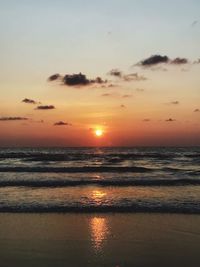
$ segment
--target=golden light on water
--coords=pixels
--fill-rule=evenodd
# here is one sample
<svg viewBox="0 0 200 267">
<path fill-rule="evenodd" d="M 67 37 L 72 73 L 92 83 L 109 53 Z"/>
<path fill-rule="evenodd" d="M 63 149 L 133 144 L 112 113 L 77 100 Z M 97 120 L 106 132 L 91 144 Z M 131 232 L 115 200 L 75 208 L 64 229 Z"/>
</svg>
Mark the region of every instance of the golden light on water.
<svg viewBox="0 0 200 267">
<path fill-rule="evenodd" d="M 108 233 L 109 233 L 108 228 L 107 219 L 104 217 L 92 217 L 90 222 L 91 234 L 91 238 L 94 248 L 95 251 L 97 252 L 102 249 L 103 244 L 106 240 Z M 102 204 L 104 201 L 107 194 L 102 190 L 96 189 L 91 191 L 91 197 L 93 201 L 96 205 L 102 205 Z"/>
<path fill-rule="evenodd" d="M 106 240 L 109 232 L 108 229 L 107 220 L 104 216 L 104 218 L 100 217 L 93 217 L 90 222 L 91 234 L 91 239 L 93 243 L 94 249 L 97 252 L 102 249 L 103 245 L 103 244 Z"/>
<path fill-rule="evenodd" d="M 93 202 L 94 200 L 97 204 L 101 204 L 103 200 L 103 199 L 106 195 L 106 193 L 100 190 L 93 190 L 92 192 L 92 196 Z"/>
</svg>

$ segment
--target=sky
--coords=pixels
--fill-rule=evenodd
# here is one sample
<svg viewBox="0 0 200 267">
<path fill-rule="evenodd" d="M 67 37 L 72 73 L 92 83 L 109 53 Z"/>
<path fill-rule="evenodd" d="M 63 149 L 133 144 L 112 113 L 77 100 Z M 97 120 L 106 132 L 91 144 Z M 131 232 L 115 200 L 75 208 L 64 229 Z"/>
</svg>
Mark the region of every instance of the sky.
<svg viewBox="0 0 200 267">
<path fill-rule="evenodd" d="M 199 50 L 200 36 L 200 1 L 196 0 L 100 0 L 54 0 L 0 0 L 0 34 L 1 38 L 0 47 L 1 54 L 0 67 L 0 146 L 137 146 L 191 146 L 200 145 L 200 54 Z M 94 132 L 101 129 L 102 135 L 98 137 Z"/>
</svg>

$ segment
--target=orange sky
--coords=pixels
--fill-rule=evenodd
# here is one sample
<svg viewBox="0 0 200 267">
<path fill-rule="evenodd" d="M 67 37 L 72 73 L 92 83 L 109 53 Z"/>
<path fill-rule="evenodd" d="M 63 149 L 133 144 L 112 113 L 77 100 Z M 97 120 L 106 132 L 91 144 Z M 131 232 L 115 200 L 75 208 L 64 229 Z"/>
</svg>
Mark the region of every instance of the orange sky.
<svg viewBox="0 0 200 267">
<path fill-rule="evenodd" d="M 0 4 L 0 22 L 8 28 L 1 27 L 0 31 L 3 41 L 0 47 L 3 52 L 0 68 L 1 75 L 0 92 L 0 146 L 153 146 L 168 146 L 200 145 L 200 94 L 199 90 L 200 80 L 199 72 L 200 68 L 199 53 L 199 23 L 193 23 L 199 4 L 195 1 L 182 5 L 180 14 L 172 16 L 169 2 L 163 10 L 156 0 L 152 0 L 152 9 L 143 1 L 134 5 L 129 1 L 122 7 L 121 3 L 112 0 L 108 3 L 103 1 L 101 6 L 96 2 L 92 4 L 88 0 L 84 8 L 78 0 L 68 6 L 50 3 L 48 13 L 42 3 L 37 4 L 33 1 L 31 7 L 22 2 L 17 4 L 16 2 Z M 94 133 L 95 129 L 103 129 L 103 136 L 97 138 Z M 47 78 L 56 73 L 60 74 L 51 80 Z M 84 75 L 78 82 L 77 77 L 80 72 Z M 76 80 L 75 85 L 71 83 L 70 77 Z M 174 4 L 178 7 L 179 1 L 175 0 Z M 150 21 L 144 15 L 148 13 Z"/>
</svg>

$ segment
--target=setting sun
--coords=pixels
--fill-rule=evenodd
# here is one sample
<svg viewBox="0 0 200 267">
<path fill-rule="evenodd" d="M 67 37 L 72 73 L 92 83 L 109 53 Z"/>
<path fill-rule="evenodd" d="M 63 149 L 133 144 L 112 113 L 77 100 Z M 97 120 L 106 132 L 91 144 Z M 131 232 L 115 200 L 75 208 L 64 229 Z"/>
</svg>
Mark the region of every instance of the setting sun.
<svg viewBox="0 0 200 267">
<path fill-rule="evenodd" d="M 95 134 L 97 137 L 101 137 L 103 135 L 103 131 L 101 129 L 97 129 L 96 131 L 95 129 Z"/>
</svg>

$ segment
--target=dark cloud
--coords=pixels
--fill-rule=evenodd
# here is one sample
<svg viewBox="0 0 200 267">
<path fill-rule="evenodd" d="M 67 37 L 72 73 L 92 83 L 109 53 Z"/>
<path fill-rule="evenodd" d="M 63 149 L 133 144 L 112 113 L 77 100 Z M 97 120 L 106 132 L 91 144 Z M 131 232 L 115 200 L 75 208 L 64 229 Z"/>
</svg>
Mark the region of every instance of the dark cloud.
<svg viewBox="0 0 200 267">
<path fill-rule="evenodd" d="M 48 79 L 48 81 L 54 81 L 60 78 L 61 77 L 60 74 L 55 74 L 51 75 Z"/>
<path fill-rule="evenodd" d="M 54 123 L 54 126 L 72 126 L 72 124 L 61 121 Z"/>
<path fill-rule="evenodd" d="M 39 106 L 35 109 L 40 110 L 50 110 L 55 109 L 55 106 L 51 105 L 43 105 Z"/>
<path fill-rule="evenodd" d="M 184 58 L 180 58 L 178 57 L 170 61 L 171 64 L 178 65 L 188 64 L 189 63 L 188 59 Z"/>
<path fill-rule="evenodd" d="M 138 63 L 138 65 L 144 66 L 145 67 L 149 67 L 159 64 L 164 63 L 168 63 L 169 61 L 169 60 L 168 56 L 154 55 L 150 56 L 149 58 L 145 59 Z"/>
<path fill-rule="evenodd" d="M 121 108 L 125 108 L 127 107 L 123 104 L 121 104 L 120 106 Z"/>
<path fill-rule="evenodd" d="M 166 68 L 162 68 L 161 69 L 160 64 L 165 64 L 180 65 L 184 65 L 189 63 L 189 60 L 186 58 L 182 58 L 178 57 L 174 59 L 170 59 L 169 57 L 165 55 L 166 56 L 158 55 L 153 55 L 148 58 L 143 60 L 136 64 L 136 66 L 139 66 L 151 68 L 153 70 L 160 70 L 167 71 L 167 69 Z"/>
<path fill-rule="evenodd" d="M 80 73 L 78 74 L 67 74 L 63 76 L 62 76 L 59 74 L 55 74 L 49 77 L 48 80 L 50 81 L 54 81 L 58 79 L 60 79 L 62 83 L 63 84 L 69 86 L 85 86 L 93 84 L 103 84 L 108 82 L 100 77 L 96 77 L 95 79 L 88 79 L 85 74 Z"/>
<path fill-rule="evenodd" d="M 122 76 L 122 72 L 120 70 L 116 69 L 112 69 L 108 74 L 112 76 L 119 77 L 121 78 Z"/>
<path fill-rule="evenodd" d="M 36 101 L 31 99 L 26 98 L 21 101 L 28 104 L 37 104 L 37 102 Z"/>
<path fill-rule="evenodd" d="M 167 122 L 174 122 L 175 120 L 171 118 L 170 118 L 165 121 Z"/>
<path fill-rule="evenodd" d="M 147 118 L 147 119 L 142 120 L 145 122 L 150 122 L 150 119 Z"/>
<path fill-rule="evenodd" d="M 63 77 L 63 82 L 65 85 L 72 86 L 80 85 L 81 86 L 89 85 L 90 84 L 90 80 L 86 78 L 86 76 L 81 73 L 77 74 L 68 75 L 68 74 Z"/>
<path fill-rule="evenodd" d="M 19 121 L 28 120 L 28 118 L 22 117 L 2 117 L 1 116 L 0 121 Z"/>
<path fill-rule="evenodd" d="M 107 83 L 107 80 L 104 80 L 100 77 L 98 77 L 94 80 L 90 80 L 90 83 L 94 83 L 101 84 Z"/>
<path fill-rule="evenodd" d="M 195 109 L 194 112 L 200 112 L 200 109 Z"/>
</svg>

